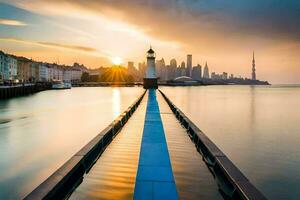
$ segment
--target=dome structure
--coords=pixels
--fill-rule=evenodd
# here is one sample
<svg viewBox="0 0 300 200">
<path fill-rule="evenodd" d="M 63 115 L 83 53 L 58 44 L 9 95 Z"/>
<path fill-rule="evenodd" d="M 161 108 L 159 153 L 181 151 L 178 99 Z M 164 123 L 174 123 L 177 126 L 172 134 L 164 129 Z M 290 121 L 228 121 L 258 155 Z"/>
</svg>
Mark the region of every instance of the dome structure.
<svg viewBox="0 0 300 200">
<path fill-rule="evenodd" d="M 174 79 L 175 82 L 193 82 L 196 81 L 191 78 L 192 77 L 185 76 L 181 76 Z"/>
</svg>

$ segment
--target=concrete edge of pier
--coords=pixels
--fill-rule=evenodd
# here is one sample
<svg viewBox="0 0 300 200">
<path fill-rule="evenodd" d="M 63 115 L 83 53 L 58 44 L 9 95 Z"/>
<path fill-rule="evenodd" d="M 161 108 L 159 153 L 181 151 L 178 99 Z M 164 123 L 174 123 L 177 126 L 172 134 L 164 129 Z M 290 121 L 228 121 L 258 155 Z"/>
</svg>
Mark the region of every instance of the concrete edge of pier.
<svg viewBox="0 0 300 200">
<path fill-rule="evenodd" d="M 185 127 L 190 138 L 193 142 L 197 150 L 202 156 L 203 159 L 212 173 L 215 179 L 222 194 L 231 199 L 259 200 L 263 200 L 267 199 L 246 177 L 231 161 L 201 130 L 178 108 L 174 105 L 168 97 L 160 90 L 159 91 L 163 97 L 166 101 L 172 111 L 183 127 Z"/>
<path fill-rule="evenodd" d="M 8 99 L 10 98 L 23 96 L 27 95 L 32 94 L 46 90 L 50 90 L 52 88 L 51 84 L 47 83 L 39 83 L 35 84 L 26 84 L 15 86 L 1 86 L 0 89 L 0 99 Z"/>
<path fill-rule="evenodd" d="M 64 199 L 68 198 L 77 186 L 82 182 L 84 175 L 89 172 L 89 171 L 107 147 L 122 128 L 138 107 L 146 93 L 146 89 L 130 107 L 121 114 L 109 125 L 103 130 L 86 145 L 65 163 L 49 177 L 23 199 L 29 200 L 52 199 Z"/>
</svg>

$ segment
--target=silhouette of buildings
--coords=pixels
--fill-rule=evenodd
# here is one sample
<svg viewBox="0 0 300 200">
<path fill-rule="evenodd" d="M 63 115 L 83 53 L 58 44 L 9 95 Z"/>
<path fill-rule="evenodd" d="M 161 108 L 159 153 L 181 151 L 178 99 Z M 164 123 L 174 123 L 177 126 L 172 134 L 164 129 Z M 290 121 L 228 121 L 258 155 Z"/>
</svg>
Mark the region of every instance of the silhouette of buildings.
<svg viewBox="0 0 300 200">
<path fill-rule="evenodd" d="M 200 80 L 202 76 L 202 69 L 201 65 L 197 64 L 199 65 L 193 67 L 192 72 L 192 77 L 191 78 L 195 80 Z"/>
<path fill-rule="evenodd" d="M 255 81 L 256 79 L 256 74 L 255 61 L 254 52 L 253 50 L 253 54 L 252 67 L 252 80 Z"/>
<path fill-rule="evenodd" d="M 204 68 L 203 77 L 205 79 L 209 79 L 209 69 L 207 63 L 207 61 Z"/>
<path fill-rule="evenodd" d="M 177 63 L 176 59 L 171 59 L 170 62 L 170 66 L 168 68 L 168 80 L 171 80 L 176 78 L 176 73 Z"/>
<path fill-rule="evenodd" d="M 185 63 L 186 62 L 182 61 L 180 68 L 181 75 L 179 76 L 186 76 L 186 72 Z"/>
<path fill-rule="evenodd" d="M 187 55 L 186 71 L 186 76 L 191 77 L 192 69 L 192 55 L 188 54 L 190 55 Z"/>
</svg>

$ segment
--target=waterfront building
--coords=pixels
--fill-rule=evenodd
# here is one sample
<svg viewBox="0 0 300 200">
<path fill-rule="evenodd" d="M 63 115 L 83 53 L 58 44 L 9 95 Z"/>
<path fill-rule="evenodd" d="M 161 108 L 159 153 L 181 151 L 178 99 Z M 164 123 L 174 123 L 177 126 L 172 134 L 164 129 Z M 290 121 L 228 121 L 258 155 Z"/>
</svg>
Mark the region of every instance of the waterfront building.
<svg viewBox="0 0 300 200">
<path fill-rule="evenodd" d="M 211 75 L 211 79 L 214 80 L 218 79 L 217 76 L 218 75 L 214 72 L 212 72 Z"/>
<path fill-rule="evenodd" d="M 157 60 L 156 63 L 156 69 L 157 77 L 158 77 L 160 81 L 166 81 L 167 79 L 167 70 L 166 68 L 164 59 L 162 58 L 161 60 Z"/>
<path fill-rule="evenodd" d="M 42 63 L 38 62 L 31 62 L 30 73 L 29 83 L 30 82 L 34 82 L 38 81 L 39 75 L 39 65 Z"/>
<path fill-rule="evenodd" d="M 50 64 L 49 67 L 49 76 L 51 81 L 62 81 L 63 79 L 63 69 L 59 66 L 56 64 Z"/>
<path fill-rule="evenodd" d="M 223 74 L 218 74 L 214 72 L 212 72 L 211 75 L 211 79 L 214 80 L 227 80 L 228 78 L 228 73 L 226 72 L 221 73 Z"/>
<path fill-rule="evenodd" d="M 190 54 L 188 55 L 187 56 L 186 71 L 186 76 L 191 77 L 192 69 L 192 55 Z"/>
<path fill-rule="evenodd" d="M 136 68 L 134 66 L 134 62 L 132 61 L 128 61 L 128 63 L 127 68 L 129 69 Z"/>
<path fill-rule="evenodd" d="M 256 65 L 255 67 L 255 61 L 254 52 L 253 50 L 253 54 L 252 67 L 252 80 L 256 80 L 256 67 L 255 69 Z"/>
<path fill-rule="evenodd" d="M 176 78 L 181 76 L 181 67 L 179 65 L 176 69 L 176 75 L 175 76 Z"/>
<path fill-rule="evenodd" d="M 205 79 L 209 79 L 209 69 L 207 63 L 207 61 L 204 68 L 203 77 Z"/>
<path fill-rule="evenodd" d="M 37 80 L 40 82 L 48 82 L 50 81 L 49 68 L 47 64 L 45 63 L 40 63 L 38 66 L 39 70 L 38 68 L 38 75 L 39 73 Z"/>
<path fill-rule="evenodd" d="M 146 74 L 144 80 L 144 88 L 147 89 L 152 89 L 150 88 L 156 89 L 158 88 L 157 79 L 155 68 L 155 57 L 156 57 L 155 53 L 151 47 L 150 48 L 147 52 L 147 65 Z"/>
<path fill-rule="evenodd" d="M 193 67 L 192 72 L 192 79 L 196 80 L 200 80 L 201 78 L 202 69 L 201 65 L 197 64 L 199 65 Z"/>
<path fill-rule="evenodd" d="M 186 76 L 186 71 L 185 64 L 184 60 L 181 64 L 180 68 L 181 74 L 181 76 Z"/>
<path fill-rule="evenodd" d="M 18 57 L 17 60 L 17 78 L 19 81 L 20 82 L 24 83 L 29 82 L 31 75 L 31 71 L 32 61 L 26 58 L 22 57 Z"/>
<path fill-rule="evenodd" d="M 139 72 L 138 71 L 134 65 L 134 62 L 130 61 L 129 60 L 127 67 L 128 74 L 132 75 L 134 77 L 138 77 L 139 76 Z"/>
<path fill-rule="evenodd" d="M 170 62 L 170 66 L 168 68 L 168 80 L 174 80 L 172 79 L 176 78 L 176 73 L 177 63 L 176 59 L 171 59 Z"/>
<path fill-rule="evenodd" d="M 63 80 L 64 82 L 68 82 L 68 83 L 72 82 L 72 78 L 71 80 L 72 75 L 72 71 L 69 67 L 69 69 L 67 68 L 63 70 Z"/>
<path fill-rule="evenodd" d="M 222 77 L 223 80 L 227 80 L 228 78 L 228 73 L 227 72 L 223 72 Z"/>
<path fill-rule="evenodd" d="M 5 70 L 4 79 L 9 81 L 12 82 L 16 81 L 17 79 L 17 59 L 15 57 L 8 55 L 10 56 L 6 56 L 6 60 L 5 65 L 6 63 Z"/>
<path fill-rule="evenodd" d="M 164 65 L 162 68 L 162 79 L 160 80 L 165 81 L 168 79 L 168 65 Z"/>
<path fill-rule="evenodd" d="M 82 70 L 74 68 L 72 68 L 71 73 L 71 82 L 80 82 L 81 80 L 81 79 L 83 72 Z"/>
<path fill-rule="evenodd" d="M 145 76 L 146 70 L 146 66 L 145 62 L 141 62 L 143 63 L 139 63 L 138 66 L 139 76 L 142 78 L 146 77 Z"/>
<path fill-rule="evenodd" d="M 4 52 L 0 51 L 0 83 L 3 83 L 5 79 L 4 78 L 5 71 L 6 61 L 6 54 L 5 56 Z"/>
</svg>

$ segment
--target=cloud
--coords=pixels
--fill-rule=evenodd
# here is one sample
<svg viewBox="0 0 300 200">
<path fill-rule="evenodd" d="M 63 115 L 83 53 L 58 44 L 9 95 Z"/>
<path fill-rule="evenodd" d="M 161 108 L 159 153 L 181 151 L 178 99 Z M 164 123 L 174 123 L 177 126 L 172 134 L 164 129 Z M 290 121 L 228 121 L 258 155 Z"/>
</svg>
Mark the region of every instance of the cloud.
<svg viewBox="0 0 300 200">
<path fill-rule="evenodd" d="M 108 18 L 111 22 L 124 23 L 129 29 L 133 27 L 147 37 L 140 41 L 138 48 L 133 48 L 138 37 L 129 41 L 130 46 L 122 45 L 120 49 L 126 47 L 126 52 L 132 51 L 132 54 L 137 54 L 143 50 L 141 46 L 150 43 L 146 40 L 154 38 L 167 44 L 179 44 L 180 48 L 177 52 L 170 46 L 166 45 L 159 50 L 163 56 L 175 57 L 181 59 L 186 59 L 182 56 L 188 52 L 193 54 L 195 60 L 200 63 L 206 60 L 217 70 L 224 70 L 242 74 L 249 74 L 249 64 L 252 50 L 257 51 L 258 65 L 270 70 L 263 72 L 266 77 L 272 72 L 277 71 L 276 79 L 280 80 L 283 70 L 286 78 L 293 74 L 299 74 L 299 70 L 300 36 L 300 1 L 292 0 L 262 0 L 258 1 L 248 0 L 148 0 L 129 0 L 125 1 L 115 0 L 49 0 L 45 1 L 33 0 L 2 0 L 12 5 L 40 15 L 49 15 L 53 19 L 64 21 L 75 29 L 91 32 L 97 37 L 103 37 L 102 40 L 86 40 L 93 41 L 93 45 L 101 44 L 101 50 L 111 46 L 110 42 L 115 45 L 119 45 L 123 40 L 128 38 L 121 36 L 130 34 L 130 31 L 125 31 L 115 34 L 111 31 L 105 31 L 103 35 L 97 34 L 103 29 L 107 29 L 108 25 L 102 22 L 99 18 Z M 109 50 L 115 53 L 119 47 L 112 46 Z M 283 50 L 277 48 L 283 47 L 291 43 Z M 115 28 L 120 30 L 120 25 Z M 287 63 L 282 63 L 283 58 Z"/>
<path fill-rule="evenodd" d="M 99 14 L 104 15 L 139 26 L 149 33 L 161 38 L 178 40 L 189 41 L 199 35 L 197 41 L 205 42 L 199 38 L 207 33 L 211 36 L 228 38 L 245 36 L 250 37 L 254 36 L 269 39 L 271 37 L 278 40 L 291 38 L 300 40 L 300 2 L 293 0 L 263 0 L 259 1 L 247 0 L 197 0 L 131 0 L 127 1 L 111 0 L 104 0 L 100 1 L 94 0 L 87 1 L 83 0 L 50 0 L 46 2 L 34 0 L 10 0 L 11 3 L 25 9 L 44 14 L 84 17 L 90 14 Z"/>
<path fill-rule="evenodd" d="M 201 47 L 205 47 L 207 51 L 211 49 L 217 50 L 218 49 L 235 47 L 237 50 L 241 44 L 250 48 L 257 48 L 260 46 L 285 41 L 291 41 L 300 42 L 300 1 L 290 0 L 262 0 L 258 1 L 248 0 L 166 0 L 130 0 L 126 1 L 112 0 L 49 0 L 45 1 L 33 0 L 1 0 L 7 3 L 29 11 L 43 15 L 50 15 L 54 17 L 63 17 L 75 19 L 91 19 L 95 20 L 96 16 L 104 16 L 110 19 L 126 23 L 136 27 L 150 37 L 158 39 L 162 41 L 173 41 L 194 49 Z"/>
<path fill-rule="evenodd" d="M 27 24 L 21 21 L 8 19 L 0 19 L 0 25 L 15 26 L 27 26 Z"/>
<path fill-rule="evenodd" d="M 35 45 L 47 47 L 56 48 L 66 49 L 76 51 L 84 52 L 89 53 L 93 53 L 97 52 L 97 50 L 93 48 L 84 46 L 73 45 L 63 44 L 54 43 L 50 42 L 36 41 L 26 40 L 14 38 L 0 38 L 0 40 L 4 41 L 13 42 L 23 43 L 26 44 Z"/>
<path fill-rule="evenodd" d="M 88 52 L 94 52 L 97 50 L 95 49 L 90 47 L 80 46 L 72 45 L 60 44 L 49 42 L 35 42 L 38 44 L 45 45 L 43 46 L 55 47 L 68 49 L 75 50 L 83 51 Z"/>
</svg>

